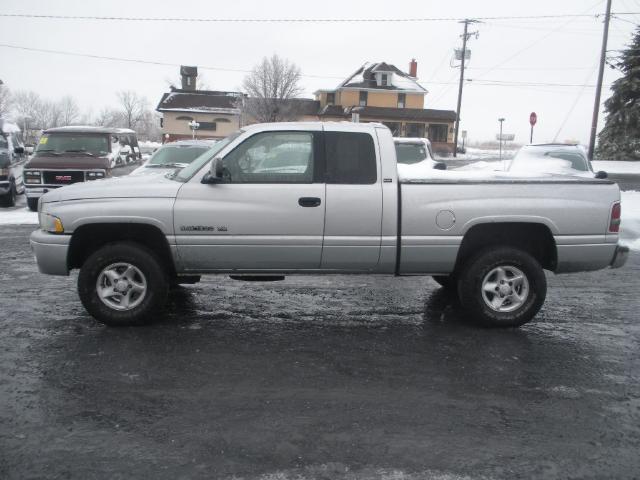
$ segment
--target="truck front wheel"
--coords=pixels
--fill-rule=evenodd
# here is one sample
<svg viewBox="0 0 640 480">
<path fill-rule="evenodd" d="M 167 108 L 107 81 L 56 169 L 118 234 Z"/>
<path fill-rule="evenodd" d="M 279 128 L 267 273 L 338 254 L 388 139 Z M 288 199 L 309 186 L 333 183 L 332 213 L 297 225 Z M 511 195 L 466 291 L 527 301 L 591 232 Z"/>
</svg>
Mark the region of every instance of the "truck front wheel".
<svg viewBox="0 0 640 480">
<path fill-rule="evenodd" d="M 532 319 L 540 309 L 546 297 L 546 279 L 540 263 L 528 253 L 519 249 L 510 247 L 499 247 L 485 250 L 470 259 L 465 265 L 459 278 L 458 291 L 462 306 L 481 324 L 491 327 L 515 327 L 523 325 Z"/>
<path fill-rule="evenodd" d="M 165 304 L 169 285 L 168 275 L 152 252 L 134 243 L 122 242 L 106 245 L 89 256 L 82 266 L 78 278 L 78 291 L 82 304 L 91 315 L 99 321 L 110 326 L 126 326 L 147 323 L 155 319 Z"/>
</svg>

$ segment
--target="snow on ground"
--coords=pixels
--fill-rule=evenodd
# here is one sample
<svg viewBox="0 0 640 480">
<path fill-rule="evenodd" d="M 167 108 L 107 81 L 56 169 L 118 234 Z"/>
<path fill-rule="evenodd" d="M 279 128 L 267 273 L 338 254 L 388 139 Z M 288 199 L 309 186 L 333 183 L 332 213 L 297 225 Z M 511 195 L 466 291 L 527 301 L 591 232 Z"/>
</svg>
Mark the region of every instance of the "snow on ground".
<svg viewBox="0 0 640 480">
<path fill-rule="evenodd" d="M 640 191 L 623 191 L 621 194 L 622 209 L 621 242 L 633 250 L 640 251 Z"/>
</svg>

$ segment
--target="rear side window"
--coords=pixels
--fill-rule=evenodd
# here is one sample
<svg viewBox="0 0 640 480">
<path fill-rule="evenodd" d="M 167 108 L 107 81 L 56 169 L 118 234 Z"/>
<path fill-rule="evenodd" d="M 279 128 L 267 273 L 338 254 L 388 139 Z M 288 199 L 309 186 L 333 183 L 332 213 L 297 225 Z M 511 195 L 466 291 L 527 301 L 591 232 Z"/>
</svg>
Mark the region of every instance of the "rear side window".
<svg viewBox="0 0 640 480">
<path fill-rule="evenodd" d="M 325 132 L 325 144 L 327 168 L 326 182 L 330 184 L 372 184 L 377 182 L 377 164 L 374 145 L 372 136 L 366 133 L 352 132 Z"/>
</svg>

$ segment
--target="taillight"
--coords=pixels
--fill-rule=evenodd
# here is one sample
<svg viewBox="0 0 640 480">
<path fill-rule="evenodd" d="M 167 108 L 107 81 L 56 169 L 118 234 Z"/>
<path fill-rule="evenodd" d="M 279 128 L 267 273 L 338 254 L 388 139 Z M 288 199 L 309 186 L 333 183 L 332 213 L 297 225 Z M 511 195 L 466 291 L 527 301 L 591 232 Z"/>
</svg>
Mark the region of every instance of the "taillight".
<svg viewBox="0 0 640 480">
<path fill-rule="evenodd" d="M 620 228 L 621 220 L 621 204 L 617 201 L 612 207 L 609 228 L 609 232 L 614 233 L 618 233 Z"/>
</svg>

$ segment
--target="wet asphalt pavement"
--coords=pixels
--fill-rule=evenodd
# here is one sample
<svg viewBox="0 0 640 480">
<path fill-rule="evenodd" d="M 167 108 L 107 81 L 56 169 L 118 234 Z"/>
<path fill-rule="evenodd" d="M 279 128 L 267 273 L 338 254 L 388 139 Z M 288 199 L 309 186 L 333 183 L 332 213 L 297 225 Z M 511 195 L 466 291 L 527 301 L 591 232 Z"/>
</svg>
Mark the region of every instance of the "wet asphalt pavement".
<svg viewBox="0 0 640 480">
<path fill-rule="evenodd" d="M 83 310 L 75 290 L 76 273 L 67 278 L 39 275 L 27 243 L 32 226 L 1 226 L 0 231 L 0 479 L 29 478 L 288 479 L 639 478 L 640 469 L 640 254 L 633 252 L 625 269 L 550 277 L 546 306 L 532 323 L 515 330 L 482 330 L 466 320 L 450 297 L 430 279 L 362 276 L 288 277 L 284 282 L 246 283 L 215 275 L 171 295 L 166 317 L 150 327 L 112 329 L 98 324 Z"/>
</svg>

